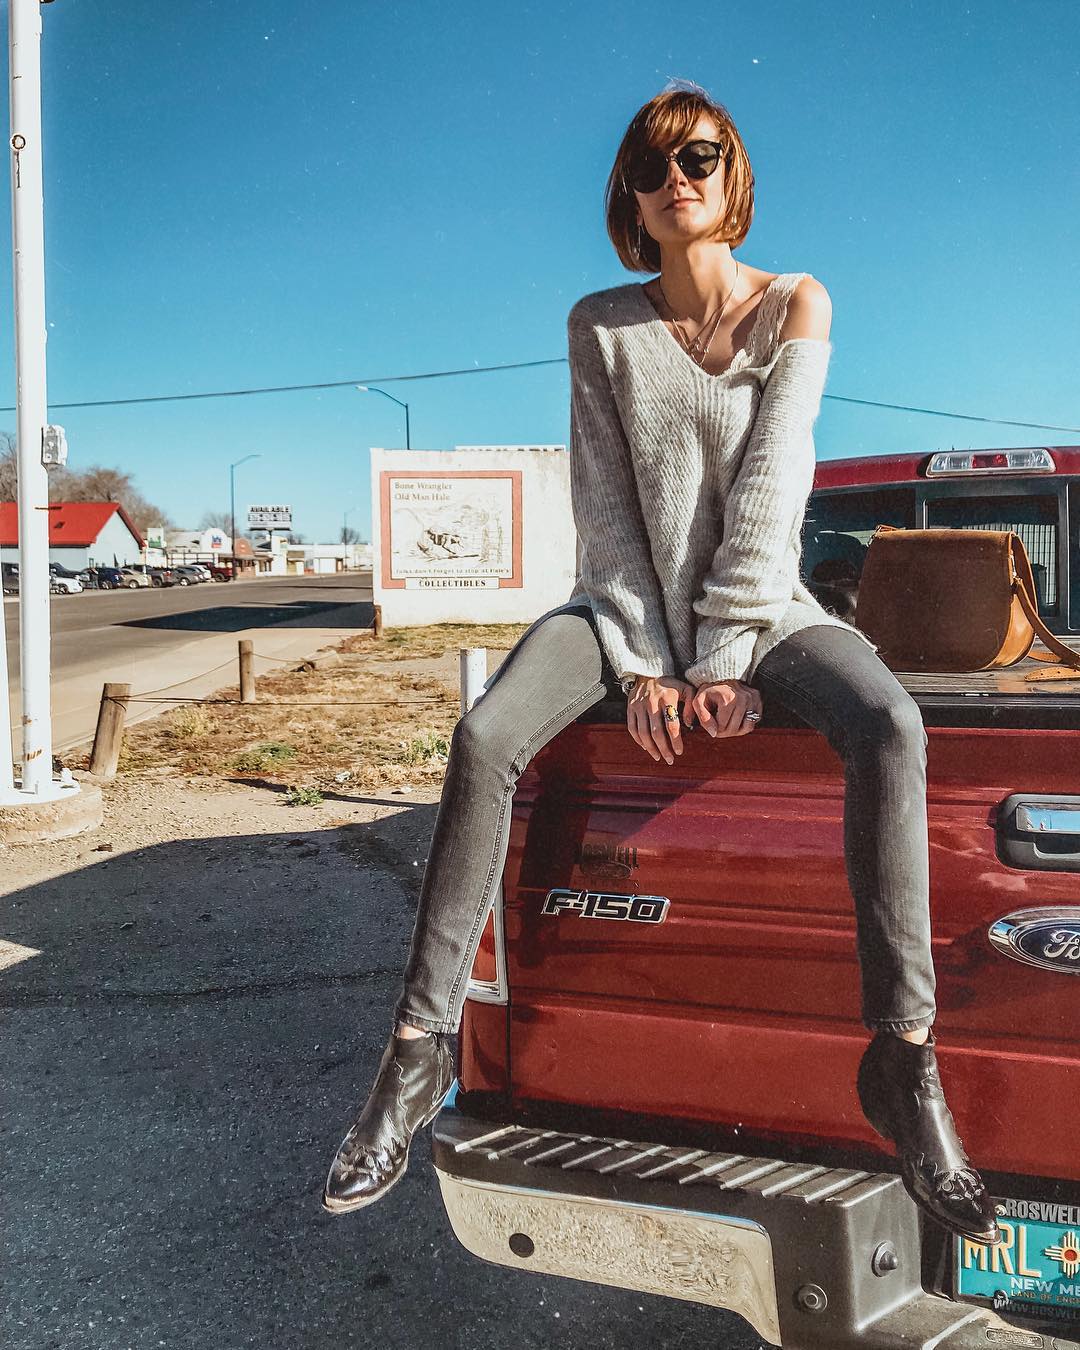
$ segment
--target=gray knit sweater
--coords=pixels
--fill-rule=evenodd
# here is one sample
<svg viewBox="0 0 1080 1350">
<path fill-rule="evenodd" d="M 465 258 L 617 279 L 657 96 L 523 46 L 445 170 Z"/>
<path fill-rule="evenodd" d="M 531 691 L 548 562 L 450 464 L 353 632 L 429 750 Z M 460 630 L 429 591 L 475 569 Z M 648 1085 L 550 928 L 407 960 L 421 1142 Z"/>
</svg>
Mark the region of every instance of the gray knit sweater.
<svg viewBox="0 0 1080 1350">
<path fill-rule="evenodd" d="M 750 337 L 726 371 L 712 376 L 694 362 L 667 328 L 638 282 L 585 295 L 570 311 L 567 322 L 571 379 L 571 494 L 578 539 L 578 577 L 567 605 L 590 602 L 605 652 L 618 675 L 675 675 L 695 685 L 725 679 L 750 681 L 760 660 L 776 643 L 808 626 L 824 624 L 853 631 L 876 652 L 876 646 L 854 626 L 828 613 L 800 580 L 801 528 L 816 465 L 812 428 L 818 414 L 833 344 L 805 337 L 778 341 L 790 297 L 804 273 L 784 273 L 769 284 L 757 310 Z"/>
</svg>

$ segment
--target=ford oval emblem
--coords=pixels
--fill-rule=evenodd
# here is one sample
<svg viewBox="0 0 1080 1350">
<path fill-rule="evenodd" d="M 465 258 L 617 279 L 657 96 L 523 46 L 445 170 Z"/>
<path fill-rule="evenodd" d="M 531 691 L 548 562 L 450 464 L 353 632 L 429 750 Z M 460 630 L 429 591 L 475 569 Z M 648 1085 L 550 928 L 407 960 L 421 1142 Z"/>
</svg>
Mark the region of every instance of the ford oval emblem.
<svg viewBox="0 0 1080 1350">
<path fill-rule="evenodd" d="M 1025 908 L 999 918 L 988 930 L 989 940 L 999 952 L 1022 963 L 1058 973 L 1080 975 L 1080 906 Z"/>
</svg>

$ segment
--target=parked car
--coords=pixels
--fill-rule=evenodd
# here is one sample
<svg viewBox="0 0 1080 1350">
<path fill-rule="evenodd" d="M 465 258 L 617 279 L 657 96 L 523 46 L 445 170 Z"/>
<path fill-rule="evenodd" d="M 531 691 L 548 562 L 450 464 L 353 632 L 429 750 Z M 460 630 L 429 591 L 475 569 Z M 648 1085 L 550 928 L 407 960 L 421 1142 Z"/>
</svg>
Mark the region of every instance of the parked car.
<svg viewBox="0 0 1080 1350">
<path fill-rule="evenodd" d="M 78 575 L 84 586 L 93 589 L 107 590 L 119 588 L 126 585 L 120 568 L 101 566 L 92 566 L 82 570 Z"/>
<path fill-rule="evenodd" d="M 1007 669 L 896 675 L 919 705 L 926 732 L 932 906 L 944 1082 L 963 1142 L 996 1203 L 1004 1244 L 992 1248 L 951 1234 L 928 1219 L 904 1190 L 897 1157 L 860 1113 L 854 1077 L 869 1036 L 861 1021 L 858 955 L 844 856 L 844 767 L 823 737 L 793 713 L 773 706 L 754 735 L 713 740 L 691 731 L 674 765 L 649 762 L 626 730 L 626 701 L 614 693 L 582 714 L 536 754 L 518 781 L 505 865 L 472 967 L 458 1042 L 458 1081 L 432 1125 L 432 1159 L 452 1228 L 469 1252 L 504 1266 L 687 1299 L 740 1314 L 764 1343 L 792 1350 L 985 1350 L 989 1345 L 1078 1348 L 1080 1334 L 1080 1154 L 1076 1127 L 1080 1058 L 1080 700 L 1077 682 L 1025 682 L 1042 664 L 1028 657 Z M 830 588 L 838 613 L 854 600 L 869 539 L 877 527 L 1015 530 L 1036 569 L 1039 614 L 1064 643 L 1080 651 L 1080 447 L 838 459 L 818 465 L 802 537 L 805 584 Z M 700 1322 L 701 1340 L 724 1342 L 726 1328 Z"/>
<path fill-rule="evenodd" d="M 68 568 L 54 561 L 50 561 L 49 566 L 50 575 L 67 578 L 78 578 L 79 572 Z"/>
<path fill-rule="evenodd" d="M 202 563 L 193 563 L 191 565 L 194 570 L 201 574 L 205 581 L 212 581 L 212 571 L 209 565 Z"/>
<path fill-rule="evenodd" d="M 122 570 L 136 572 L 147 577 L 150 585 L 155 585 L 153 574 L 157 569 L 154 565 L 150 565 L 139 562 L 126 564 Z"/>
<path fill-rule="evenodd" d="M 232 566 L 211 564 L 210 569 L 212 580 L 216 582 L 226 582 L 234 579 L 234 574 Z"/>
<path fill-rule="evenodd" d="M 84 588 L 78 574 L 54 562 L 49 562 L 49 589 L 51 594 L 72 594 L 81 592 Z M 3 562 L 3 594 L 18 594 L 20 590 L 20 572 L 18 563 Z"/>
<path fill-rule="evenodd" d="M 127 565 L 129 570 L 143 574 L 147 577 L 152 587 L 162 587 L 177 584 L 172 568 L 156 565 L 146 565 L 140 563 Z"/>
<path fill-rule="evenodd" d="M 133 567 L 120 568 L 123 579 L 123 585 L 130 589 L 151 587 L 151 580 L 148 574 L 141 570 Z"/>
<path fill-rule="evenodd" d="M 178 585 L 185 586 L 195 584 L 200 584 L 206 581 L 206 577 L 194 565 L 178 565 L 173 570 Z"/>
</svg>

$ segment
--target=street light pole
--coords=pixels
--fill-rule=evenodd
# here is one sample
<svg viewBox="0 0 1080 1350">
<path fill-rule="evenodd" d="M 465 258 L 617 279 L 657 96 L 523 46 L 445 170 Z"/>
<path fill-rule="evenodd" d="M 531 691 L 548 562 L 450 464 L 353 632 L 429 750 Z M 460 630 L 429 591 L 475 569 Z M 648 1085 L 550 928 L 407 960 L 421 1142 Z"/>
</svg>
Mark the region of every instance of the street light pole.
<svg viewBox="0 0 1080 1350">
<path fill-rule="evenodd" d="M 236 557 L 235 546 L 236 542 L 235 519 L 235 468 L 252 459 L 260 456 L 260 452 L 254 452 L 237 461 L 230 464 L 230 539 L 232 555 L 234 579 L 236 572 Z"/>
<path fill-rule="evenodd" d="M 18 502 L 20 667 L 22 706 L 22 794 L 38 797 L 53 795 L 52 752 L 49 571 L 48 564 L 48 475 L 43 461 L 44 431 L 47 418 L 40 42 L 42 26 L 39 0 L 9 0 L 10 128 L 17 418 L 17 498 Z"/>
<path fill-rule="evenodd" d="M 376 392 L 381 394 L 405 409 L 406 449 L 411 449 L 409 415 L 409 407 L 408 403 L 398 399 L 384 390 L 377 387 L 362 385 L 357 385 L 356 388 L 361 391 L 368 392 Z"/>
</svg>

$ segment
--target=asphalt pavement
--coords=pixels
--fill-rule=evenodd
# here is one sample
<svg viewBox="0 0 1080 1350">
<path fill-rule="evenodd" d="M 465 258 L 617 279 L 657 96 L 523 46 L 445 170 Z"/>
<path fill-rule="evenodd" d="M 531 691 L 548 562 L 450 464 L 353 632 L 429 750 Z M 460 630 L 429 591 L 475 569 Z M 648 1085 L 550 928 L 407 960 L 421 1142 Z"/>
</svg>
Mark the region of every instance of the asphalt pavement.
<svg viewBox="0 0 1080 1350">
<path fill-rule="evenodd" d="M 133 694 L 161 690 L 197 698 L 237 681 L 237 643 L 243 637 L 255 643 L 257 676 L 285 659 L 300 659 L 329 644 L 370 627 L 373 620 L 371 572 L 260 578 L 232 582 L 53 596 L 51 601 L 53 746 L 60 753 L 92 738 L 104 682 L 129 683 Z M 10 599 L 3 604 L 7 633 L 12 725 L 17 728 L 21 714 L 18 671 L 19 603 Z M 128 721 L 135 722 L 158 711 L 161 705 L 132 705 Z"/>
<path fill-rule="evenodd" d="M 11 858 L 0 882 L 0 1006 L 6 1051 L 0 1114 L 4 1199 L 0 1209 L 0 1342 L 6 1350 L 522 1350 L 712 1350 L 760 1350 L 762 1341 L 740 1318 L 701 1305 L 490 1265 L 467 1253 L 454 1237 L 430 1162 L 429 1132 L 415 1137 L 407 1175 L 379 1203 L 351 1214 L 330 1216 L 319 1201 L 332 1155 L 370 1089 L 399 990 L 439 794 L 340 794 L 322 807 L 288 808 L 274 793 L 250 784 L 191 789 L 167 775 L 157 780 L 120 779 L 111 789 L 103 829 Z"/>
</svg>

